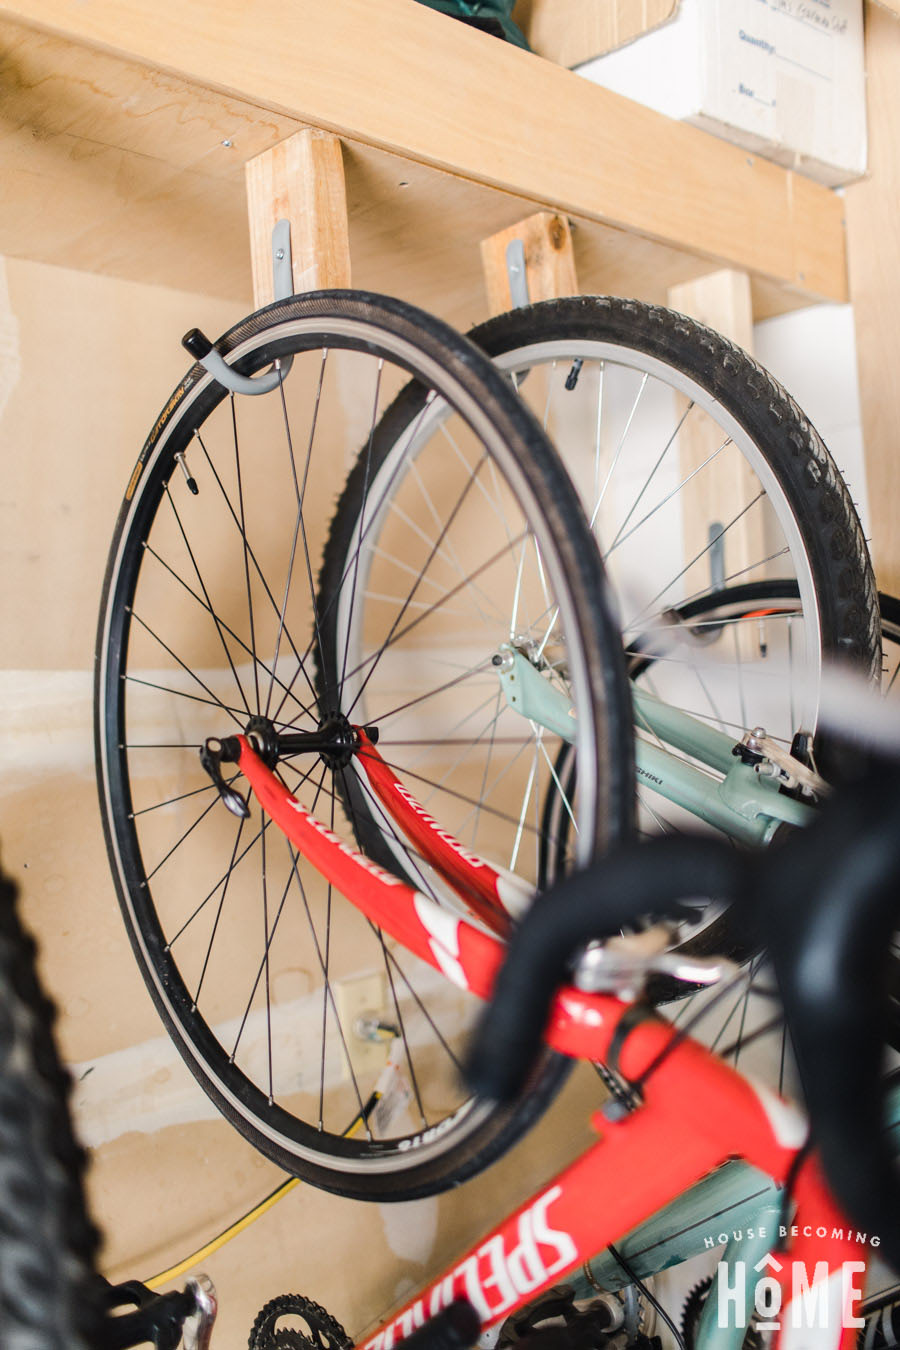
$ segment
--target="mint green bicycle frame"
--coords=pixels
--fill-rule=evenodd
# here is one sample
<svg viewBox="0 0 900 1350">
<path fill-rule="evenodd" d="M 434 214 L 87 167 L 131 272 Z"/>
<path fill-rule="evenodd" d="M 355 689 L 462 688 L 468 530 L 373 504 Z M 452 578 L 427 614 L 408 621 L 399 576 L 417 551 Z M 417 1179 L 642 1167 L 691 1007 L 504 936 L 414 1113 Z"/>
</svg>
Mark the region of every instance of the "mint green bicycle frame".
<svg viewBox="0 0 900 1350">
<path fill-rule="evenodd" d="M 780 792 L 776 779 L 761 776 L 752 764 L 745 763 L 734 754 L 735 739 L 638 688 L 631 688 L 636 728 L 650 734 L 635 741 L 636 770 L 639 781 L 736 841 L 753 846 L 767 845 L 781 824 L 804 825 L 812 819 L 813 808 Z M 518 713 L 569 742 L 574 741 L 574 712 L 565 693 L 541 675 L 529 658 L 509 643 L 500 648 L 497 670 L 508 704 Z M 696 764 L 681 757 L 687 755 L 724 777 L 713 777 Z"/>
<path fill-rule="evenodd" d="M 733 1162 L 709 1176 L 629 1235 L 618 1247 L 638 1277 L 645 1278 L 676 1265 L 724 1243 L 721 1268 L 729 1272 L 742 1262 L 745 1271 L 743 1317 L 731 1317 L 727 1325 L 719 1324 L 716 1278 L 701 1315 L 694 1350 L 741 1350 L 754 1304 L 756 1284 L 763 1273 L 753 1269 L 777 1243 L 780 1225 L 788 1221 L 779 1188 L 768 1177 L 743 1163 Z M 764 777 L 735 754 L 735 738 L 633 686 L 632 695 L 636 728 L 648 734 L 636 739 L 636 768 L 639 781 L 738 842 L 756 846 L 768 844 L 781 824 L 802 826 L 812 820 L 813 808 L 780 792 L 776 780 Z M 574 713 L 564 692 L 544 678 L 527 656 L 508 643 L 501 650 L 497 670 L 508 704 L 525 717 L 572 744 L 574 740 Z M 632 1282 L 613 1256 L 605 1251 L 587 1265 L 576 1283 L 576 1297 L 590 1299 L 597 1289 L 614 1290 Z M 887 1094 L 886 1125 L 896 1136 L 900 1150 L 900 1083 Z M 716 772 L 712 777 L 700 765 Z"/>
<path fill-rule="evenodd" d="M 741 1350 L 754 1304 L 756 1283 L 766 1272 L 754 1273 L 754 1267 L 777 1243 L 780 1225 L 791 1222 L 783 1204 L 783 1193 L 764 1173 L 738 1161 L 726 1164 L 671 1203 L 617 1244 L 618 1249 L 641 1280 L 722 1245 L 718 1238 L 725 1238 L 724 1253 L 718 1258 L 729 1273 L 741 1262 L 746 1275 L 744 1317 L 729 1318 L 726 1326 L 718 1321 L 717 1283 L 715 1277 L 697 1329 L 695 1350 Z M 632 1281 L 609 1252 L 603 1252 L 585 1266 L 575 1282 L 576 1297 L 590 1299 L 599 1289 L 616 1291 Z M 895 1081 L 885 1095 L 885 1126 L 893 1140 L 896 1152 L 900 1152 L 900 1082 Z M 877 1235 L 867 1234 L 870 1241 Z"/>
</svg>

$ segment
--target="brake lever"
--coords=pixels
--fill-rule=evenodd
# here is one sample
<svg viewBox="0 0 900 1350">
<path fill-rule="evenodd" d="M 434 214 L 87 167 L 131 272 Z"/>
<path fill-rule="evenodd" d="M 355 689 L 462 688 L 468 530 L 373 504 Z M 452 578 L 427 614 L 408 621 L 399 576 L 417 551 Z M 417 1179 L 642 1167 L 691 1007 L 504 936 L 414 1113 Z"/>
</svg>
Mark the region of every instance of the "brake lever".
<svg viewBox="0 0 900 1350">
<path fill-rule="evenodd" d="M 645 932 L 612 940 L 604 944 L 592 944 L 580 955 L 573 972 L 573 984 L 583 992 L 611 994 L 626 1001 L 635 1001 L 641 996 L 650 977 L 656 975 L 666 977 L 693 986 L 710 986 L 737 972 L 735 963 L 724 958 L 696 958 L 675 951 L 659 949 L 659 944 L 669 939 L 669 930 L 659 925 Z"/>
</svg>

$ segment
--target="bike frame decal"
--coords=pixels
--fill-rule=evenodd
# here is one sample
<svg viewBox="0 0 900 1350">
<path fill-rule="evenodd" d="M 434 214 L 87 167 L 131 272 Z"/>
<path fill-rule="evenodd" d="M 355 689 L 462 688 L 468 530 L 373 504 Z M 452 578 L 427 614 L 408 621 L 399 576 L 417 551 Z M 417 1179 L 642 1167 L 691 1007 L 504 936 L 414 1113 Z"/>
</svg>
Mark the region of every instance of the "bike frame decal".
<svg viewBox="0 0 900 1350">
<path fill-rule="evenodd" d="M 797 1150 L 781 1143 L 768 1113 L 750 1084 L 698 1045 L 684 1039 L 646 1081 L 644 1106 L 619 1120 L 608 1120 L 599 1112 L 593 1122 L 602 1137 L 543 1190 L 492 1230 L 459 1260 L 357 1346 L 357 1350 L 390 1350 L 425 1320 L 457 1298 L 468 1298 L 487 1328 L 505 1318 L 600 1251 L 619 1240 L 726 1160 L 739 1156 L 783 1184 L 791 1171 Z M 807 1160 L 799 1170 L 793 1194 L 797 1202 L 789 1249 L 770 1261 L 779 1292 L 764 1288 L 788 1345 L 796 1325 L 808 1328 L 810 1314 L 823 1335 L 816 1347 L 849 1350 L 856 1333 L 854 1319 L 862 1280 L 853 1276 L 865 1268 L 864 1249 L 831 1201 L 815 1161 Z M 623 1073 L 632 1078 L 650 1063 L 662 1026 L 643 1023 L 630 1032 L 623 1047 Z M 666 1158 L 665 1167 L 647 1167 L 647 1158 Z M 603 1205 L 583 1203 L 586 1195 L 603 1198 Z M 793 1309 L 798 1299 L 807 1301 L 800 1311 Z"/>
<path fill-rule="evenodd" d="M 371 921 L 413 953 L 477 996 L 488 998 L 505 952 L 504 942 L 451 912 L 355 850 L 303 808 L 254 751 L 244 736 L 237 736 L 241 748 L 239 763 L 262 807 L 309 862 Z M 561 1052 L 580 1057 L 600 1058 L 609 1044 L 625 1005 L 611 997 L 565 988 L 555 1000 L 546 1032 L 547 1043 Z M 416 816 L 406 799 L 398 794 L 395 800 L 401 828 Z M 665 1023 L 654 1024 L 661 1032 L 672 1035 Z"/>
<path fill-rule="evenodd" d="M 510 928 L 510 898 L 514 915 L 520 913 L 533 897 L 533 892 L 517 878 L 498 870 L 443 829 L 399 780 L 361 729 L 361 748 L 356 764 L 391 819 L 399 824 L 404 834 L 428 862 L 435 867 L 478 917 L 501 936 L 508 935 Z"/>
<path fill-rule="evenodd" d="M 306 811 L 255 753 L 244 736 L 237 737 L 241 747 L 239 763 L 261 805 L 303 855 L 365 915 L 414 954 L 446 974 L 448 964 L 458 970 L 456 982 L 482 997 L 487 997 L 503 957 L 504 944 L 491 935 L 451 914 L 420 892 L 346 844 L 344 840 Z M 430 915 L 430 922 L 423 922 L 422 914 Z"/>
</svg>

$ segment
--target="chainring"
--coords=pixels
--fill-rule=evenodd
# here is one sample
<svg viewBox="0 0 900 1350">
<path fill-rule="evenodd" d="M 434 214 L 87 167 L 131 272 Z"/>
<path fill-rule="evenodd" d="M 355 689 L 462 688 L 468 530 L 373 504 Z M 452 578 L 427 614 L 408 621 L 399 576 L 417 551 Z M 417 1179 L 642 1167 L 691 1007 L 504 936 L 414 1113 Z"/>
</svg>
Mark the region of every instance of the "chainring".
<svg viewBox="0 0 900 1350">
<path fill-rule="evenodd" d="M 268 1301 L 257 1315 L 249 1336 L 248 1350 L 351 1350 L 352 1342 L 343 1327 L 322 1307 L 309 1299 L 297 1294 L 283 1294 Z M 289 1319 L 295 1323 L 300 1322 L 303 1326 L 278 1324 Z"/>
</svg>

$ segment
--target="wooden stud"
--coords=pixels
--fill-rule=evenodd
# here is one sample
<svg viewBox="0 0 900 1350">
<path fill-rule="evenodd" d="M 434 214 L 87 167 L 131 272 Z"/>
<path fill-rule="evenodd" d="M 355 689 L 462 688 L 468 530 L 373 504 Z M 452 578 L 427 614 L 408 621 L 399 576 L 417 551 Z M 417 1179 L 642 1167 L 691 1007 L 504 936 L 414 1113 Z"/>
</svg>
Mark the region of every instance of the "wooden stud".
<svg viewBox="0 0 900 1350">
<path fill-rule="evenodd" d="M 245 176 L 250 226 L 251 254 L 255 307 L 263 306 L 274 299 L 273 286 L 272 232 L 278 220 L 290 220 L 293 286 L 295 294 L 313 289 L 350 287 L 350 267 L 348 219 L 340 138 L 315 128 L 306 128 L 247 162 Z"/>
<path fill-rule="evenodd" d="M 753 346 L 753 318 L 749 279 L 746 273 L 732 269 L 721 269 L 690 281 L 674 285 L 669 290 L 668 302 L 671 307 L 714 329 L 751 354 Z"/>
<path fill-rule="evenodd" d="M 759 491 L 758 480 L 743 459 L 725 451 L 708 464 L 704 463 L 717 452 L 725 439 L 721 428 L 690 412 L 679 435 L 680 479 L 698 470 L 684 498 L 683 528 L 686 561 L 698 557 L 710 542 L 710 526 L 718 521 L 728 529 L 723 536 L 725 578 L 736 584 L 760 579 L 765 573 L 753 565 L 766 556 L 763 503 L 754 506 L 744 515 L 740 514 Z M 711 327 L 747 351 L 753 352 L 753 318 L 749 277 L 744 272 L 726 268 L 669 288 L 669 306 Z M 704 568 L 709 575 L 710 559 L 708 552 L 694 567 Z M 699 580 L 693 587 L 688 576 L 689 590 L 699 588 Z"/>
<path fill-rule="evenodd" d="M 513 308 L 507 266 L 507 247 L 516 239 L 523 240 L 529 300 L 535 301 L 579 294 L 569 223 L 563 216 L 548 212 L 539 212 L 483 240 L 480 245 L 490 312 L 494 315 Z"/>
</svg>

